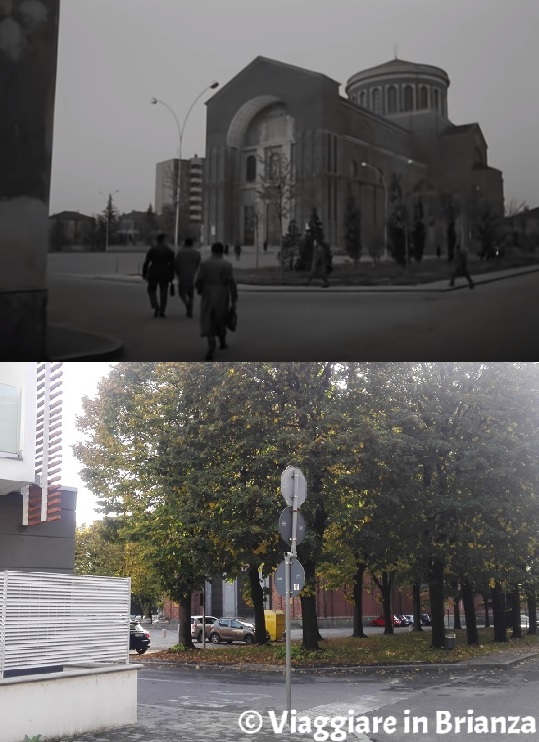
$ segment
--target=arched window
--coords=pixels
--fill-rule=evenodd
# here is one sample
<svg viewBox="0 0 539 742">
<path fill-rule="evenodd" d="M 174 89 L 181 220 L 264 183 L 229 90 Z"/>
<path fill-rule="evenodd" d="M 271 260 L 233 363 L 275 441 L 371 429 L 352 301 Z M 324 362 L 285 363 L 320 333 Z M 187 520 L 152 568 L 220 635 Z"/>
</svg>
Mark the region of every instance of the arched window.
<svg viewBox="0 0 539 742">
<path fill-rule="evenodd" d="M 427 109 L 428 107 L 428 91 L 426 86 L 421 86 L 420 90 L 419 103 L 419 108 L 422 109 Z"/>
<path fill-rule="evenodd" d="M 246 159 L 245 176 L 246 182 L 252 183 L 256 180 L 256 157 L 253 155 L 249 155 Z"/>
<path fill-rule="evenodd" d="M 365 107 L 366 107 L 366 93 L 367 92 L 363 91 L 360 94 L 360 106 Z"/>
<path fill-rule="evenodd" d="M 397 91 L 395 86 L 391 85 L 388 89 L 388 114 L 392 114 L 397 112 Z"/>
<path fill-rule="evenodd" d="M 372 109 L 375 114 L 382 114 L 381 96 L 381 92 L 379 88 L 375 88 L 372 92 Z"/>
<path fill-rule="evenodd" d="M 353 178 L 357 177 L 358 172 L 358 168 L 357 163 L 355 160 L 351 160 L 350 163 L 350 176 Z"/>
<path fill-rule="evenodd" d="M 434 106 L 435 110 L 439 112 L 440 110 L 440 100 L 439 91 L 438 89 L 434 89 Z"/>
<path fill-rule="evenodd" d="M 413 89 L 411 85 L 406 85 L 404 88 L 404 111 L 413 111 Z"/>
<path fill-rule="evenodd" d="M 447 117 L 447 95 L 446 91 L 443 91 L 442 94 L 442 112 L 441 110 L 443 116 Z"/>
</svg>

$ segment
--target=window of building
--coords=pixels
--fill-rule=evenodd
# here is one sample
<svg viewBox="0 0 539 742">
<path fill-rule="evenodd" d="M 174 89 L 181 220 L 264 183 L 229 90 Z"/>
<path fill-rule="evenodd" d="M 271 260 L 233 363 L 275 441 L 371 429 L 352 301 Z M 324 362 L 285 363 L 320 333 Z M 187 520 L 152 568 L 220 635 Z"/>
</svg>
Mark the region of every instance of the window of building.
<svg viewBox="0 0 539 742">
<path fill-rule="evenodd" d="M 252 205 L 244 205 L 244 232 L 243 241 L 245 245 L 250 246 L 255 245 L 255 234 L 256 220 L 255 207 Z"/>
<path fill-rule="evenodd" d="M 363 91 L 360 94 L 360 106 L 365 107 L 366 107 L 366 93 L 367 92 Z"/>
<path fill-rule="evenodd" d="M 443 116 L 447 117 L 447 95 L 446 91 L 443 91 L 442 94 L 442 112 L 441 110 Z"/>
<path fill-rule="evenodd" d="M 428 91 L 426 86 L 421 86 L 420 90 L 419 103 L 419 108 L 422 109 L 427 109 L 428 107 Z"/>
<path fill-rule="evenodd" d="M 250 155 L 246 157 L 245 177 L 246 181 L 250 183 L 256 181 L 256 159 L 255 155 Z"/>
<path fill-rule="evenodd" d="M 356 161 L 351 159 L 349 167 L 350 171 L 350 176 L 353 178 L 357 177 L 358 171 L 358 166 Z"/>
<path fill-rule="evenodd" d="M 413 111 L 413 89 L 411 85 L 406 85 L 404 88 L 404 111 Z"/>
<path fill-rule="evenodd" d="M 438 89 L 434 89 L 434 107 L 436 111 L 440 111 L 440 100 L 439 91 Z"/>
<path fill-rule="evenodd" d="M 0 453 L 19 454 L 20 422 L 20 392 L 18 388 L 7 384 L 0 384 Z"/>
<path fill-rule="evenodd" d="M 388 89 L 388 113 L 393 114 L 397 112 L 397 90 L 395 86 L 391 85 Z"/>
<path fill-rule="evenodd" d="M 382 113 L 382 109 L 381 92 L 379 88 L 375 88 L 372 92 L 372 108 L 373 112 L 380 115 Z"/>
</svg>

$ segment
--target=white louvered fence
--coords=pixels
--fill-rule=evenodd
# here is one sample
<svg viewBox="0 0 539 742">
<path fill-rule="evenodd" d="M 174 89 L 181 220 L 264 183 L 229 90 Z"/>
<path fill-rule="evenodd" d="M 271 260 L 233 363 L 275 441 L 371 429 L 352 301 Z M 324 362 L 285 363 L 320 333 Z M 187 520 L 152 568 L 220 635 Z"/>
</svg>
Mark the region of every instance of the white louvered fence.
<svg viewBox="0 0 539 742">
<path fill-rule="evenodd" d="M 40 572 L 2 571 L 0 575 L 0 679 L 8 672 L 91 662 L 120 664 L 129 662 L 129 623 L 131 582 L 130 578 L 86 576 Z"/>
</svg>

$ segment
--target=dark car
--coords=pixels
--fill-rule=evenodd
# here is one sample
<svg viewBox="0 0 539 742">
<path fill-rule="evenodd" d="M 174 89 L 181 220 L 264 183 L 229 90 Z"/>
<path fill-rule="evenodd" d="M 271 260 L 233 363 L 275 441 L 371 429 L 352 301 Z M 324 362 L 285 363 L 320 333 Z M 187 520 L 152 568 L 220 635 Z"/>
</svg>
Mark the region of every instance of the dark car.
<svg viewBox="0 0 539 742">
<path fill-rule="evenodd" d="M 422 625 L 427 626 L 431 626 L 432 624 L 432 620 L 430 615 L 426 613 L 421 613 L 420 616 L 421 621 Z"/>
<path fill-rule="evenodd" d="M 129 649 L 134 650 L 140 655 L 145 653 L 150 645 L 150 635 L 148 631 L 142 627 L 140 623 L 131 621 L 130 624 L 130 638 Z"/>
</svg>

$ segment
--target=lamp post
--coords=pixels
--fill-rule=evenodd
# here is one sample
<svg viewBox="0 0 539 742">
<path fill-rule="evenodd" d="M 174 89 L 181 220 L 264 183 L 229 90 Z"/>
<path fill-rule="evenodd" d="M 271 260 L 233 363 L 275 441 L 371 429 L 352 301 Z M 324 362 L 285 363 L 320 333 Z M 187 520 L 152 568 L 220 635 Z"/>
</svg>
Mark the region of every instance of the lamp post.
<svg viewBox="0 0 539 742">
<path fill-rule="evenodd" d="M 109 228 L 110 216 L 109 201 L 111 201 L 113 195 L 120 191 L 117 189 L 108 194 L 107 202 L 107 206 L 106 213 L 107 211 L 106 228 L 106 252 L 108 251 L 109 243 Z M 101 191 L 99 193 L 104 196 L 107 195 Z"/>
<path fill-rule="evenodd" d="M 387 231 L 388 209 L 388 191 L 387 182 L 385 177 L 381 169 L 366 162 L 361 162 L 361 167 L 369 168 L 377 173 L 380 177 L 384 190 L 384 260 L 387 260 Z"/>
<path fill-rule="evenodd" d="M 193 108 L 200 98 L 210 89 L 215 89 L 219 86 L 219 82 L 214 81 L 203 90 L 195 99 L 188 110 L 181 126 L 177 117 L 173 109 L 165 102 L 154 97 L 150 99 L 151 104 L 155 104 L 159 103 L 167 108 L 174 118 L 178 131 L 178 140 L 179 144 L 178 149 L 178 169 L 175 192 L 176 199 L 175 218 L 175 236 L 174 243 L 176 250 L 178 246 L 179 224 L 180 203 L 181 195 L 181 172 L 182 144 L 183 136 L 187 120 Z"/>
</svg>

